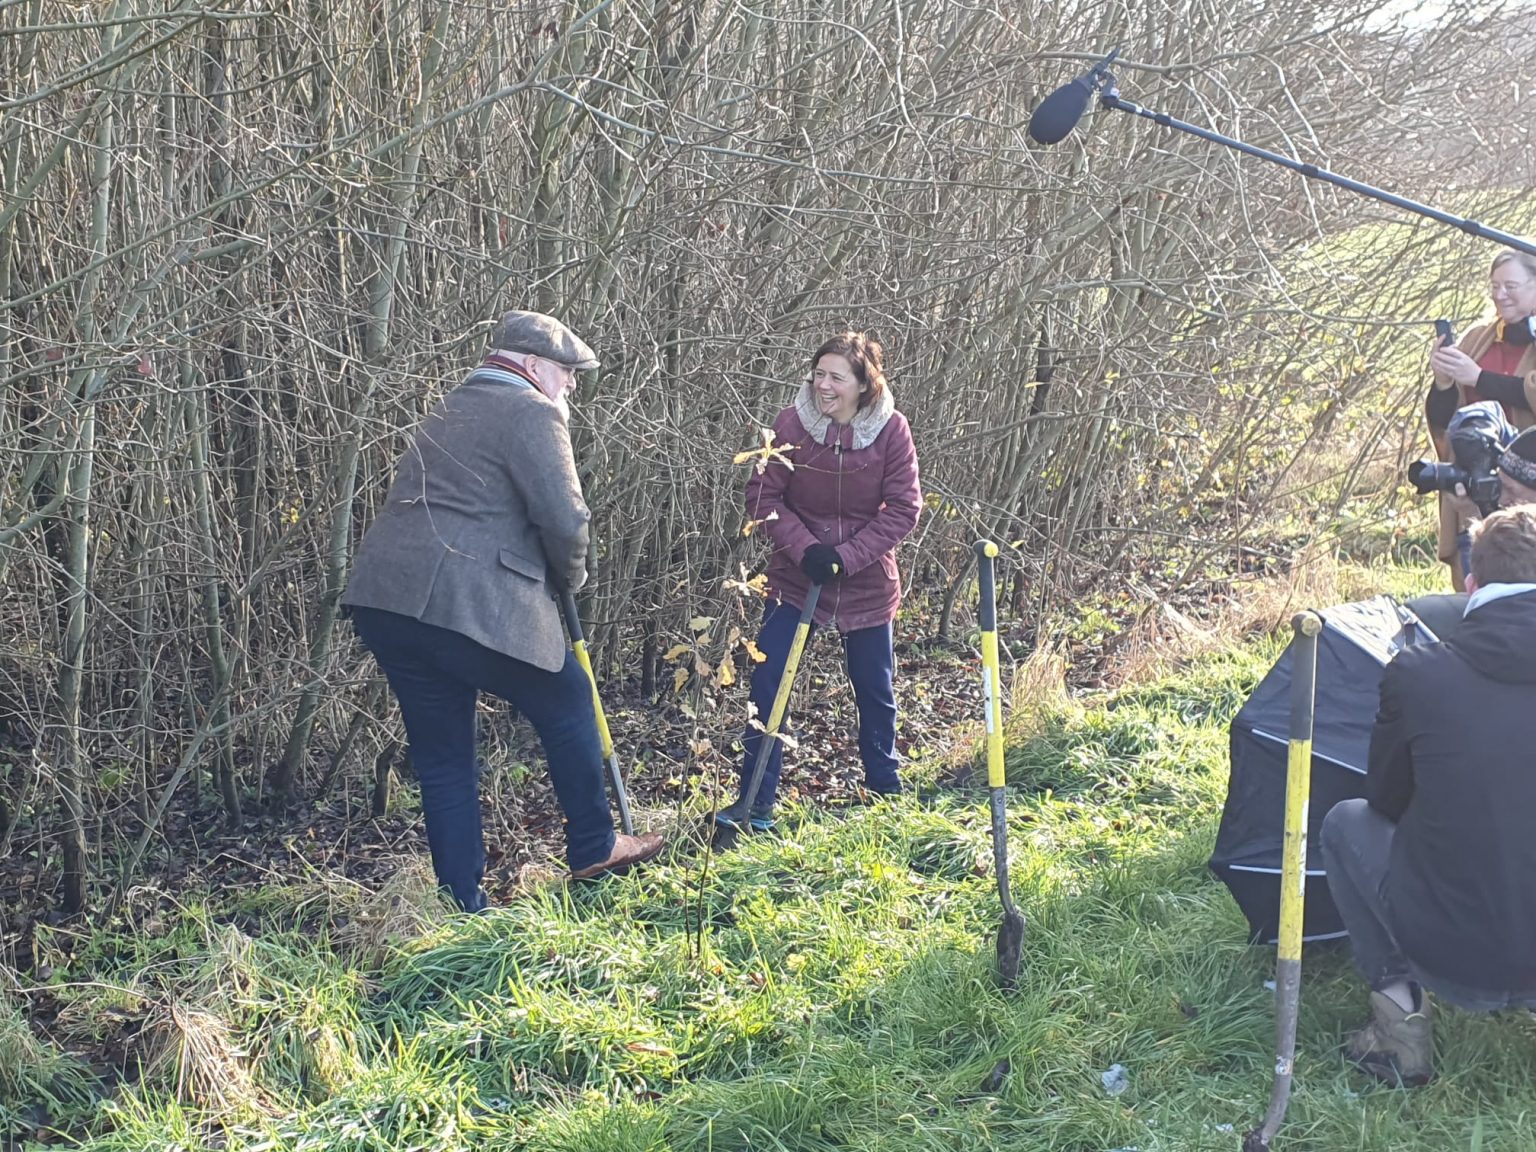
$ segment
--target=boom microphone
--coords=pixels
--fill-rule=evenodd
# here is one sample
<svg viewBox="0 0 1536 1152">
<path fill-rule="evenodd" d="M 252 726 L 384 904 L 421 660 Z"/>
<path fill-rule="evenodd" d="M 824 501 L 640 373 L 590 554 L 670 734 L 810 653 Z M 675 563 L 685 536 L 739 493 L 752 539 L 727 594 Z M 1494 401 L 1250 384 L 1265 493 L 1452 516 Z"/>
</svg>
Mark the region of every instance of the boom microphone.
<svg viewBox="0 0 1536 1152">
<path fill-rule="evenodd" d="M 1032 115 L 1028 127 L 1028 134 L 1037 144 L 1051 145 L 1060 142 L 1075 128 L 1085 112 L 1089 102 L 1102 83 L 1106 69 L 1118 54 L 1118 47 L 1092 68 L 1069 83 L 1055 90 L 1041 102 Z"/>
<path fill-rule="evenodd" d="M 1318 180 L 1457 229 L 1465 233 L 1535 257 L 1536 242 L 1339 175 L 1313 164 L 1259 147 L 1141 106 L 1120 96 L 1114 76 L 1106 70 L 1119 53 L 1117 48 L 1090 70 L 1052 93 L 1034 110 L 1027 132 L 1036 143 L 1047 145 L 1058 143 L 1072 131 L 1086 110 L 1089 101 L 1097 91 L 1101 106 L 1123 112 L 1284 167 L 1313 180 Z"/>
</svg>

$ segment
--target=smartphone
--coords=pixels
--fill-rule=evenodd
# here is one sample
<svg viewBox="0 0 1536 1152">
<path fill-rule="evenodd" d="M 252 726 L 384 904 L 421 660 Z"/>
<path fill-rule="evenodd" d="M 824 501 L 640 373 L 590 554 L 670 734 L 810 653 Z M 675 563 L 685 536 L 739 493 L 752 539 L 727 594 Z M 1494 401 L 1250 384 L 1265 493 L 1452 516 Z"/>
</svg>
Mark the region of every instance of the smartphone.
<svg viewBox="0 0 1536 1152">
<path fill-rule="evenodd" d="M 1433 321 L 1438 336 L 1442 338 L 1442 347 L 1449 347 L 1455 344 L 1455 335 L 1450 322 L 1444 318 Z"/>
</svg>

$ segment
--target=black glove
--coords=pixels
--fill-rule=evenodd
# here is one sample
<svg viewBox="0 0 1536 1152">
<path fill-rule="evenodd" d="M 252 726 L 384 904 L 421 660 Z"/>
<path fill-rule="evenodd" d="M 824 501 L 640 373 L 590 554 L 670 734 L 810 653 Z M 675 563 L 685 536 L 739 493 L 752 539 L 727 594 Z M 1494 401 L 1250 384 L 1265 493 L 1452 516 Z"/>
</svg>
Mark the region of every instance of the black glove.
<svg viewBox="0 0 1536 1152">
<path fill-rule="evenodd" d="M 843 571 L 844 566 L 840 555 L 833 546 L 817 543 L 807 548 L 800 564 L 801 571 L 815 584 L 824 584 L 836 579 Z"/>
</svg>

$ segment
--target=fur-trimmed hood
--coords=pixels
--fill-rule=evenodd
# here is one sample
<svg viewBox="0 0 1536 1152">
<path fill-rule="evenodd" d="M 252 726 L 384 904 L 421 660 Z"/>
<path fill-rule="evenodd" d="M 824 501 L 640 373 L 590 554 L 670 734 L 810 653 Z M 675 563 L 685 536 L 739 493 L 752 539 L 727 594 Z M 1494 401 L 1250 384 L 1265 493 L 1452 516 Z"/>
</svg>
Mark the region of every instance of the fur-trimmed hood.
<svg viewBox="0 0 1536 1152">
<path fill-rule="evenodd" d="M 843 439 L 845 448 L 860 449 L 869 447 L 879 435 L 896 411 L 894 397 L 888 385 L 874 402 L 858 410 L 850 424 L 838 427 L 818 409 L 812 384 L 808 381 L 802 386 L 795 403 L 796 414 L 812 440 L 819 444 L 832 444 L 839 438 Z"/>
</svg>

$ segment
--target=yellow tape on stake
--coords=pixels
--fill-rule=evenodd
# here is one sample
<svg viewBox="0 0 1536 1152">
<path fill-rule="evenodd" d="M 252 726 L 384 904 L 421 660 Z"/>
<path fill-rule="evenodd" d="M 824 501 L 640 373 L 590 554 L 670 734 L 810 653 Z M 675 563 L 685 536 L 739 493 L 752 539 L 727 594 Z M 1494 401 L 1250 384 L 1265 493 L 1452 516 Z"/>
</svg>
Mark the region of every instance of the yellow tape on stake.
<svg viewBox="0 0 1536 1152">
<path fill-rule="evenodd" d="M 1299 1005 L 1305 897 L 1307 835 L 1314 718 L 1317 638 L 1324 625 L 1320 615 L 1304 611 L 1293 618 L 1291 707 L 1284 817 L 1280 915 L 1276 970 L 1276 1055 L 1270 1104 L 1261 1126 L 1245 1134 L 1243 1152 L 1267 1152 L 1286 1114 L 1292 1085 Z"/>
<path fill-rule="evenodd" d="M 1289 742 L 1283 852 L 1283 866 L 1278 951 L 1279 960 L 1300 960 L 1302 947 L 1307 855 L 1310 777 L 1312 739 L 1294 739 Z"/>
<path fill-rule="evenodd" d="M 593 670 L 584 640 L 577 640 L 572 645 L 573 651 L 579 665 L 586 675 L 592 691 L 596 721 L 600 737 L 604 760 L 613 755 L 614 747 L 605 713 L 602 707 Z"/>
<path fill-rule="evenodd" d="M 983 633 L 984 689 L 986 708 L 988 775 L 989 788 L 1005 787 L 1004 756 L 1000 708 L 1000 677 L 997 638 L 995 630 Z"/>
<path fill-rule="evenodd" d="M 999 648 L 997 632 L 993 562 L 998 553 L 997 546 L 988 540 L 978 543 L 980 598 L 980 621 L 987 744 L 988 776 L 989 788 L 1003 788 L 1006 782 L 1004 765 Z"/>
<path fill-rule="evenodd" d="M 633 834 L 634 826 L 621 769 L 614 751 L 614 744 L 602 704 L 590 657 L 585 640 L 574 595 L 567 590 L 561 596 L 561 609 L 570 639 L 572 653 L 589 682 L 596 724 L 599 732 L 602 755 L 607 767 L 614 799 L 619 811 L 622 829 L 626 835 Z"/>
<path fill-rule="evenodd" d="M 1280 961 L 1300 961 L 1302 947 L 1311 769 L 1314 723 L 1317 637 L 1322 627 L 1322 619 L 1312 612 L 1302 612 L 1293 621 L 1291 713 L 1288 752 L 1282 866 L 1280 923 L 1277 954 Z"/>
<path fill-rule="evenodd" d="M 809 635 L 809 628 L 804 622 L 797 626 L 785 664 L 785 673 L 781 676 L 766 728 L 771 733 L 776 733 L 783 719 L 792 690 L 794 673 L 798 666 Z"/>
</svg>

